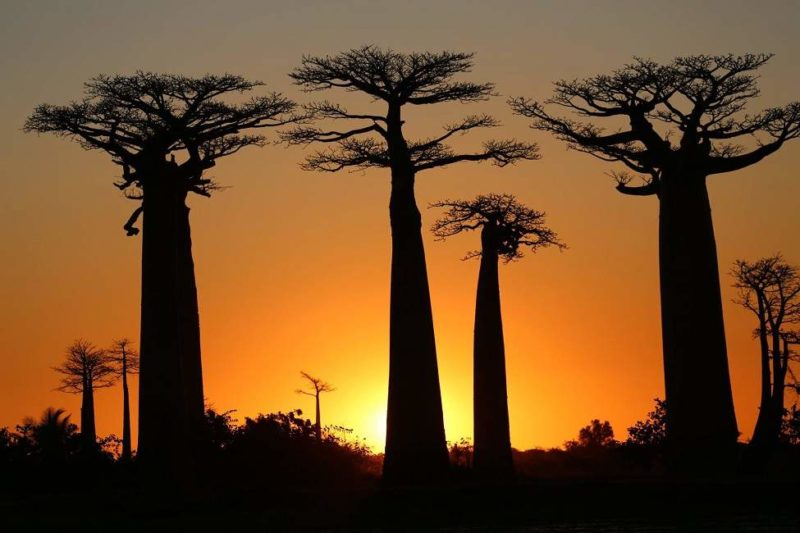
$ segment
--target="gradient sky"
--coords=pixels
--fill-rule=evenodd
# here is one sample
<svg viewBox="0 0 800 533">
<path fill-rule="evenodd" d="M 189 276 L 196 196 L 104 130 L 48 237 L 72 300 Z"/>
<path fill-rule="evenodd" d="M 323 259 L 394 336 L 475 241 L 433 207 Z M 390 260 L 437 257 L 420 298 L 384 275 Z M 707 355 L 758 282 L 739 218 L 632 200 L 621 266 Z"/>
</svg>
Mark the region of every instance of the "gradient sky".
<svg viewBox="0 0 800 533">
<path fill-rule="evenodd" d="M 3 2 L 0 24 L 0 254 L 0 426 L 13 425 L 51 405 L 66 407 L 78 419 L 79 397 L 56 392 L 58 377 L 52 370 L 73 338 L 84 337 L 102 345 L 121 335 L 138 339 L 140 239 L 126 237 L 121 227 L 134 207 L 111 184 L 120 171 L 104 153 L 84 151 L 72 141 L 21 133 L 23 121 L 37 103 L 65 103 L 82 95 L 82 82 L 99 73 L 130 73 L 138 69 L 193 75 L 230 72 L 261 80 L 301 102 L 314 98 L 295 89 L 286 75 L 305 53 L 328 54 L 369 43 L 404 51 L 453 49 L 477 52 L 472 80 L 495 82 L 503 96 L 480 104 L 439 106 L 409 115 L 408 131 L 425 135 L 465 114 L 489 111 L 505 123 L 495 134 L 540 142 L 544 159 L 507 168 L 465 164 L 422 174 L 416 189 L 423 215 L 448 440 L 471 435 L 471 347 L 477 262 L 459 259 L 479 242 L 476 234 L 436 243 L 427 231 L 436 213 L 423 209 L 429 202 L 490 192 L 513 193 L 530 206 L 547 212 L 549 223 L 569 246 L 567 251 L 546 250 L 500 269 L 506 340 L 512 443 L 517 448 L 560 446 L 592 418 L 610 419 L 619 437 L 663 395 L 657 267 L 657 199 L 622 197 L 605 173 L 617 168 L 572 151 L 509 113 L 505 96 L 548 97 L 552 81 L 606 72 L 639 55 L 665 62 L 679 54 L 766 51 L 777 55 L 761 72 L 763 93 L 751 110 L 800 99 L 800 2 L 493 1 L 101 2 L 102 1 Z M 303 150 L 271 146 L 246 150 L 219 163 L 212 175 L 229 188 L 212 198 L 191 200 L 194 250 L 200 300 L 205 390 L 208 401 L 220 410 L 237 409 L 237 417 L 300 407 L 313 414 L 313 400 L 295 393 L 303 369 L 338 387 L 323 399 L 323 422 L 347 426 L 382 450 L 388 364 L 389 235 L 387 170 L 325 175 L 300 171 Z M 781 251 L 790 262 L 799 263 L 800 140 L 752 168 L 709 179 L 722 275 L 728 345 L 738 421 L 745 438 L 752 432 L 758 402 L 757 347 L 751 337 L 753 319 L 733 304 L 728 270 L 735 258 L 751 259 Z M 96 398 L 99 434 L 121 433 L 121 390 L 102 390 Z M 372 103 L 349 98 L 362 111 Z M 483 137 L 463 142 L 466 149 Z"/>
</svg>

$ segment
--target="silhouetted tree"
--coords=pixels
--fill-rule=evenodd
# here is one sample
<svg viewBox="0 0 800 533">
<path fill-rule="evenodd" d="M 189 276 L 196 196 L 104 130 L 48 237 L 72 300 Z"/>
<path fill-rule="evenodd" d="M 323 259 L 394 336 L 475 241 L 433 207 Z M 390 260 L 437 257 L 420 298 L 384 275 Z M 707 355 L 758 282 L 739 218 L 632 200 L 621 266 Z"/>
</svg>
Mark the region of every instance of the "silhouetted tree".
<svg viewBox="0 0 800 533">
<path fill-rule="evenodd" d="M 213 450 L 225 450 L 233 441 L 237 433 L 236 419 L 232 416 L 237 410 L 230 410 L 223 412 L 218 412 L 208 405 L 205 412 L 206 428 L 206 440 Z"/>
<path fill-rule="evenodd" d="M 113 346 L 107 350 L 108 358 L 115 366 L 115 370 L 122 382 L 123 394 L 123 417 L 122 450 L 120 457 L 121 461 L 130 461 L 132 454 L 130 411 L 128 380 L 128 374 L 137 374 L 139 370 L 139 356 L 137 352 L 131 348 L 132 342 L 126 338 L 113 340 Z"/>
<path fill-rule="evenodd" d="M 65 363 L 53 369 L 63 375 L 58 391 L 82 395 L 80 428 L 83 451 L 87 453 L 93 453 L 97 451 L 97 439 L 95 423 L 94 396 L 95 389 L 109 387 L 114 384 L 116 377 L 113 365 L 105 351 L 96 347 L 88 341 L 79 339 L 67 348 Z"/>
<path fill-rule="evenodd" d="M 457 441 L 450 444 L 448 451 L 451 464 L 457 467 L 468 469 L 473 468 L 474 462 L 474 447 L 472 443 L 468 438 L 463 437 Z"/>
<path fill-rule="evenodd" d="M 786 410 L 782 421 L 781 432 L 781 439 L 788 444 L 796 446 L 800 444 L 800 409 L 798 409 L 797 405 L 793 405 L 791 408 Z"/>
<path fill-rule="evenodd" d="M 70 443 L 77 430 L 76 426 L 70 422 L 70 415 L 66 414 L 65 409 L 48 407 L 43 413 L 40 419 L 26 418 L 21 426 L 17 427 L 23 438 L 30 439 L 33 452 L 39 455 L 45 464 L 54 464 L 63 463 L 69 456 L 71 449 Z M 83 435 L 83 428 L 81 428 L 81 440 L 85 442 Z"/>
<path fill-rule="evenodd" d="M 614 438 L 614 432 L 610 422 L 606 421 L 600 422 L 600 419 L 593 419 L 588 425 L 579 430 L 578 440 L 567 441 L 564 446 L 568 449 L 581 448 L 595 449 L 613 447 L 618 443 Z"/>
<path fill-rule="evenodd" d="M 666 440 L 666 418 L 667 414 L 666 403 L 662 400 L 655 398 L 655 409 L 647 414 L 647 419 L 643 421 L 638 421 L 627 430 L 629 435 L 626 443 L 633 445 L 655 447 L 659 447 L 663 446 Z"/>
<path fill-rule="evenodd" d="M 86 98 L 65 106 L 39 105 L 24 126 L 27 131 L 55 134 L 75 139 L 86 149 L 105 150 L 122 169 L 122 179 L 116 184 L 129 198 L 142 201 L 123 227 L 129 236 L 137 234 L 136 219 L 143 213 L 141 329 L 141 361 L 138 457 L 156 464 L 187 468 L 192 449 L 202 429 L 204 402 L 200 350 L 199 319 L 187 200 L 189 192 L 208 197 L 216 186 L 205 174 L 221 158 L 235 153 L 246 146 L 262 146 L 265 137 L 241 132 L 285 124 L 295 104 L 276 92 L 233 104 L 222 97 L 242 95 L 263 84 L 232 75 L 192 77 L 141 72 L 128 76 L 97 76 L 86 84 Z"/>
<path fill-rule="evenodd" d="M 730 55 L 681 57 L 664 66 L 638 57 L 633 63 L 611 73 L 581 80 L 556 82 L 554 97 L 544 102 L 573 112 L 587 121 L 559 117 L 549 112 L 540 103 L 521 98 L 510 100 L 515 113 L 534 119 L 533 128 L 550 132 L 574 149 L 606 161 L 623 163 L 629 170 L 613 173 L 620 193 L 636 196 L 656 196 L 659 202 L 659 250 L 662 326 L 669 442 L 674 468 L 728 469 L 733 459 L 735 443 L 738 435 L 728 369 L 717 257 L 706 180 L 707 176 L 740 170 L 777 151 L 786 141 L 800 136 L 800 102 L 754 114 L 743 114 L 747 102 L 759 94 L 755 72 L 772 57 L 767 54 L 748 54 L 741 56 Z M 736 141 L 756 136 L 758 146 L 750 151 Z M 644 176 L 642 185 L 632 185 L 630 170 Z M 603 118 L 615 130 L 610 132 L 592 122 Z"/>
<path fill-rule="evenodd" d="M 447 126 L 439 136 L 415 141 L 408 140 L 403 130 L 406 118 L 401 114 L 405 106 L 421 106 L 450 102 L 468 103 L 487 99 L 493 92 L 493 84 L 455 81 L 456 75 L 470 71 L 473 54 L 452 52 L 403 53 L 366 46 L 331 56 L 321 57 L 305 56 L 300 67 L 290 74 L 296 83 L 308 92 L 337 88 L 361 93 L 383 104 L 383 109 L 371 113 L 351 112 L 335 102 L 324 101 L 308 105 L 306 110 L 318 119 L 356 123 L 354 127 L 326 129 L 321 127 L 299 127 L 283 136 L 290 144 L 331 143 L 336 147 L 309 155 L 303 169 L 334 172 L 344 169 L 390 168 L 391 173 L 391 195 L 389 205 L 392 239 L 389 388 L 384 476 L 386 480 L 421 479 L 442 475 L 448 466 L 431 306 L 421 229 L 421 218 L 414 196 L 415 178 L 420 172 L 464 161 L 491 161 L 500 167 L 521 159 L 537 159 L 536 145 L 509 140 L 487 142 L 476 153 L 458 153 L 447 144 L 451 137 L 477 129 L 499 126 L 499 122 L 487 115 L 474 115 Z"/>
<path fill-rule="evenodd" d="M 513 195 L 481 195 L 470 201 L 442 201 L 432 204 L 433 207 L 447 208 L 445 214 L 433 224 L 432 232 L 440 240 L 468 231 L 480 230 L 481 250 L 468 253 L 466 258 L 481 257 L 477 289 L 474 332 L 473 384 L 474 388 L 474 469 L 483 475 L 504 477 L 513 474 L 508 410 L 504 342 L 500 297 L 498 267 L 499 257 L 508 262 L 521 258 L 523 247 L 534 251 L 542 247 L 553 245 L 563 247 L 556 234 L 545 225 L 544 213 L 530 209 L 518 202 Z"/>
<path fill-rule="evenodd" d="M 762 461 L 768 457 L 778 443 L 784 411 L 784 401 L 787 375 L 793 355 L 789 345 L 797 334 L 787 329 L 800 322 L 800 277 L 795 267 L 785 262 L 779 254 L 752 262 L 737 259 L 731 273 L 734 278 L 734 285 L 739 291 L 737 302 L 756 316 L 758 324 L 754 334 L 759 341 L 760 353 L 760 375 L 761 389 L 759 413 L 750 445 L 753 451 L 752 460 Z"/>
<path fill-rule="evenodd" d="M 321 442 L 322 436 L 321 416 L 320 407 L 320 394 L 326 392 L 331 392 L 336 390 L 333 386 L 318 378 L 316 378 L 305 372 L 301 371 L 300 373 L 303 378 L 309 382 L 313 390 L 309 391 L 298 389 L 294 392 L 310 396 L 315 398 L 316 415 L 315 422 L 315 431 L 317 440 Z"/>
</svg>

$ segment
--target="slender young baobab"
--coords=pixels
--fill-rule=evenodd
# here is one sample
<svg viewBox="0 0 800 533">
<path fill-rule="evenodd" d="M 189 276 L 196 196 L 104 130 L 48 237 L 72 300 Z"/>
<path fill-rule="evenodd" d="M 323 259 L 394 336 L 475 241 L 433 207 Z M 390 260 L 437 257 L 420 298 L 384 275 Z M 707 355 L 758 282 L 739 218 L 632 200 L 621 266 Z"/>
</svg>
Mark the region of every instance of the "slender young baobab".
<svg viewBox="0 0 800 533">
<path fill-rule="evenodd" d="M 209 196 L 216 186 L 205 174 L 220 159 L 248 146 L 262 146 L 264 136 L 242 134 L 248 130 L 277 126 L 289 121 L 295 104 L 276 92 L 231 104 L 222 97 L 243 95 L 263 84 L 232 75 L 191 77 L 140 72 L 130 76 L 99 76 L 87 82 L 85 99 L 63 106 L 39 105 L 25 124 L 26 131 L 55 134 L 77 140 L 85 149 L 105 150 L 122 170 L 122 177 L 115 185 L 133 199 L 141 202 L 123 227 L 129 236 L 140 233 L 135 221 L 143 213 L 142 240 L 141 360 L 138 458 L 160 472 L 159 465 L 186 472 L 202 428 L 204 411 L 198 309 L 187 200 L 189 193 Z"/>
<path fill-rule="evenodd" d="M 421 229 L 421 217 L 413 194 L 417 173 L 464 161 L 489 161 L 501 166 L 523 159 L 537 159 L 536 145 L 510 140 L 488 141 L 475 153 L 457 153 L 447 143 L 452 137 L 477 129 L 499 126 L 498 122 L 488 115 L 474 115 L 447 126 L 439 136 L 413 141 L 405 138 L 403 108 L 450 102 L 468 103 L 488 99 L 493 93 L 493 84 L 455 81 L 456 75 L 470 71 L 473 54 L 452 52 L 403 53 L 366 46 L 332 56 L 303 58 L 301 66 L 291 73 L 295 83 L 307 91 L 338 89 L 361 93 L 381 105 L 370 112 L 350 112 L 340 105 L 327 101 L 310 104 L 306 110 L 318 119 L 356 124 L 339 130 L 320 127 L 299 127 L 285 134 L 284 139 L 292 144 L 331 143 L 333 148 L 309 155 L 303 167 L 308 170 L 335 172 L 345 169 L 389 168 L 391 172 L 391 192 L 389 207 L 392 241 L 390 316 L 389 381 L 384 478 L 389 481 L 422 480 L 443 475 L 448 465 L 430 297 Z"/>
<path fill-rule="evenodd" d="M 112 347 L 107 350 L 109 360 L 114 364 L 117 375 L 121 380 L 123 392 L 123 419 L 122 442 L 122 450 L 120 458 L 123 461 L 129 461 L 132 456 L 130 409 L 128 381 L 128 375 L 139 373 L 139 356 L 137 352 L 131 348 L 132 341 L 126 338 L 122 338 L 113 341 Z"/>
<path fill-rule="evenodd" d="M 317 441 L 320 442 L 322 439 L 321 412 L 320 407 L 320 394 L 327 392 L 331 392 L 336 390 L 334 387 L 320 379 L 316 378 L 305 372 L 301 371 L 300 373 L 303 378 L 307 380 L 313 389 L 312 391 L 308 391 L 301 389 L 297 389 L 295 393 L 311 396 L 315 398 L 316 415 L 315 422 L 315 432 Z"/>
<path fill-rule="evenodd" d="M 731 273 L 734 278 L 734 285 L 739 291 L 737 302 L 756 316 L 758 323 L 755 334 L 759 341 L 761 369 L 760 375 L 761 391 L 759 412 L 750 446 L 750 467 L 761 467 L 771 454 L 779 440 L 784 410 L 784 401 L 787 375 L 790 370 L 790 363 L 794 357 L 791 346 L 798 333 L 788 329 L 800 322 L 800 275 L 795 267 L 789 264 L 778 254 L 752 262 L 737 259 Z"/>
<path fill-rule="evenodd" d="M 67 348 L 66 359 L 62 365 L 53 368 L 59 373 L 63 375 L 58 391 L 82 395 L 80 425 L 82 449 L 84 453 L 91 454 L 98 450 L 95 422 L 94 393 L 95 389 L 109 387 L 113 385 L 116 379 L 114 368 L 105 351 L 96 347 L 88 341 L 79 339 Z"/>
<path fill-rule="evenodd" d="M 673 466 L 680 470 L 709 470 L 730 468 L 738 433 L 729 377 L 715 239 L 706 184 L 708 176 L 735 171 L 754 164 L 781 148 L 785 142 L 800 136 L 800 102 L 769 109 L 757 114 L 744 114 L 746 103 L 759 94 L 755 72 L 771 58 L 768 54 L 739 55 L 681 57 L 664 66 L 642 58 L 610 74 L 580 80 L 556 82 L 554 96 L 543 103 L 569 110 L 586 121 L 556 116 L 539 103 L 518 97 L 510 102 L 516 113 L 534 119 L 532 128 L 550 132 L 573 148 L 609 162 L 619 162 L 644 177 L 642 185 L 632 185 L 629 171 L 614 173 L 619 193 L 635 196 L 655 196 L 659 204 L 659 252 L 662 328 L 667 406 L 668 446 Z M 613 130 L 609 132 L 593 122 L 604 118 Z M 755 138 L 755 148 L 736 143 Z"/>
<path fill-rule="evenodd" d="M 544 213 L 530 209 L 520 203 L 511 195 L 481 195 L 470 201 L 441 201 L 431 205 L 446 209 L 445 214 L 433 224 L 432 232 L 441 240 L 468 231 L 480 230 L 481 249 L 469 253 L 466 258 L 481 257 L 477 289 L 474 331 L 473 374 L 474 398 L 474 468 L 480 475 L 490 477 L 507 477 L 513 474 L 507 395 L 505 352 L 500 298 L 498 264 L 500 257 L 507 263 L 523 257 L 522 248 L 534 250 L 551 245 L 563 247 L 556 234 L 545 225 Z"/>
</svg>

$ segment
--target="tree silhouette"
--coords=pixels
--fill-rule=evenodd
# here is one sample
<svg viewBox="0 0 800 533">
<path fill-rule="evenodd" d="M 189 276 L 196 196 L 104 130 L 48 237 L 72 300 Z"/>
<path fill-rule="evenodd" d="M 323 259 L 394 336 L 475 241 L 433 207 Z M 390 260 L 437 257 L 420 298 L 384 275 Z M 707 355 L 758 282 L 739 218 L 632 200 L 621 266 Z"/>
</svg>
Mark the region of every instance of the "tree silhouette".
<svg viewBox="0 0 800 533">
<path fill-rule="evenodd" d="M 113 366 L 105 351 L 96 347 L 91 343 L 83 339 L 78 339 L 66 349 L 66 359 L 63 364 L 53 369 L 63 375 L 58 391 L 82 395 L 80 428 L 83 453 L 93 453 L 97 451 L 97 439 L 95 423 L 94 396 L 95 389 L 109 387 L 114 384 L 116 377 Z"/>
<path fill-rule="evenodd" d="M 620 193 L 636 196 L 655 196 L 659 201 L 659 253 L 661 292 L 661 306 L 669 444 L 674 467 L 685 470 L 727 468 L 733 458 L 737 432 L 727 360 L 717 257 L 706 180 L 707 176 L 740 170 L 779 150 L 786 141 L 800 136 L 800 102 L 754 114 L 744 114 L 746 103 L 759 94 L 755 72 L 772 57 L 767 54 L 748 54 L 741 56 L 728 55 L 679 57 L 665 66 L 642 58 L 608 75 L 601 75 L 581 80 L 556 82 L 554 96 L 543 103 L 566 109 L 588 121 L 560 117 L 548 112 L 542 104 L 519 97 L 509 102 L 516 113 L 534 119 L 532 128 L 550 132 L 573 148 L 605 161 L 622 163 L 628 169 L 613 173 Z M 751 150 L 736 142 L 755 137 L 757 146 Z M 633 185 L 630 170 L 644 177 L 642 185 Z M 617 131 L 607 131 L 593 122 L 602 119 Z"/>
<path fill-rule="evenodd" d="M 578 440 L 566 441 L 565 446 L 568 449 L 582 448 L 593 449 L 605 448 L 614 446 L 618 443 L 614 438 L 614 432 L 610 422 L 606 421 L 600 422 L 600 419 L 592 419 L 590 423 L 579 431 Z"/>
<path fill-rule="evenodd" d="M 392 238 L 390 325 L 390 362 L 384 478 L 390 481 L 422 479 L 443 475 L 448 466 L 431 306 L 421 228 L 421 217 L 413 194 L 417 173 L 464 161 L 489 161 L 501 166 L 523 159 L 537 159 L 536 145 L 511 140 L 487 141 L 477 153 L 458 153 L 446 143 L 453 137 L 476 129 L 497 127 L 499 122 L 487 115 L 474 115 L 449 125 L 438 136 L 412 141 L 407 139 L 403 129 L 405 121 L 402 111 L 407 106 L 421 106 L 450 102 L 468 103 L 485 100 L 493 94 L 493 85 L 453 80 L 458 74 L 470 71 L 473 54 L 453 52 L 401 53 L 366 45 L 333 56 L 319 57 L 305 56 L 300 67 L 290 74 L 295 83 L 307 91 L 339 89 L 361 93 L 383 104 L 383 109 L 370 113 L 351 112 L 335 102 L 324 101 L 307 105 L 307 111 L 318 120 L 356 124 L 347 128 L 299 127 L 286 133 L 283 138 L 291 144 L 330 143 L 333 148 L 316 152 L 308 156 L 303 169 L 334 172 L 346 169 L 390 168 L 391 174 L 391 194 L 389 206 Z"/>
<path fill-rule="evenodd" d="M 626 441 L 627 444 L 642 446 L 661 447 L 665 443 L 666 437 L 666 416 L 667 411 L 665 401 L 655 398 L 655 409 L 647 414 L 647 419 L 643 421 L 638 421 L 632 426 L 628 428 L 629 437 Z"/>
<path fill-rule="evenodd" d="M 737 302 L 756 316 L 758 324 L 754 334 L 759 341 L 760 353 L 760 375 L 761 389 L 759 413 L 750 445 L 755 467 L 769 456 L 779 440 L 784 412 L 784 401 L 787 375 L 790 370 L 790 362 L 795 357 L 789 345 L 797 338 L 797 332 L 787 329 L 800 322 L 800 275 L 795 267 L 789 264 L 778 254 L 752 262 L 737 259 L 731 272 L 735 280 L 734 285 L 739 291 Z"/>
<path fill-rule="evenodd" d="M 62 463 L 67 459 L 70 449 L 69 443 L 76 431 L 75 425 L 70 422 L 70 415 L 66 415 L 65 409 L 48 407 L 38 421 L 32 418 L 26 418 L 18 429 L 24 428 L 23 437 L 30 436 L 35 451 L 39 454 L 45 464 L 55 464 Z M 83 436 L 83 428 L 81 430 Z"/>
<path fill-rule="evenodd" d="M 797 405 L 792 405 L 791 409 L 787 409 L 783 418 L 781 429 L 781 439 L 785 442 L 790 445 L 796 446 L 800 445 L 800 410 Z"/>
<path fill-rule="evenodd" d="M 545 225 L 544 213 L 527 208 L 510 195 L 489 194 L 481 195 L 470 201 L 439 201 L 431 206 L 446 209 L 444 215 L 433 224 L 432 232 L 441 240 L 468 231 L 481 230 L 481 250 L 470 252 L 467 257 L 481 257 L 477 291 L 474 333 L 474 460 L 474 469 L 482 475 L 496 477 L 507 477 L 513 473 L 507 395 L 504 341 L 500 300 L 498 262 L 501 257 L 507 262 L 522 258 L 522 248 L 534 249 L 552 245 L 563 247 L 556 234 Z"/>
<path fill-rule="evenodd" d="M 301 394 L 311 396 L 315 398 L 316 415 L 315 422 L 315 430 L 317 441 L 321 443 L 322 437 L 321 415 L 320 406 L 320 394 L 327 392 L 331 392 L 336 390 L 333 386 L 318 378 L 316 378 L 305 372 L 301 371 L 300 373 L 303 378 L 308 381 L 314 391 L 309 391 L 298 389 L 294 392 Z"/>
<path fill-rule="evenodd" d="M 113 341 L 112 347 L 107 350 L 108 358 L 115 366 L 115 370 L 122 383 L 123 393 L 123 420 L 122 443 L 122 451 L 120 457 L 121 461 L 129 461 L 132 456 L 130 413 L 128 382 L 128 374 L 137 374 L 139 371 L 139 356 L 137 352 L 131 348 L 132 341 L 126 338 L 122 338 Z"/>
<path fill-rule="evenodd" d="M 141 460 L 150 461 L 156 472 L 158 464 L 187 469 L 190 456 L 203 427 L 203 395 L 197 293 L 192 255 L 187 194 L 192 193 L 208 197 L 217 186 L 205 174 L 220 158 L 234 154 L 244 147 L 264 145 L 264 137 L 241 132 L 280 125 L 289 121 L 295 104 L 276 92 L 234 104 L 225 101 L 223 97 L 239 96 L 263 85 L 234 75 L 192 77 L 141 72 L 128 76 L 98 76 L 87 82 L 85 99 L 63 106 L 39 105 L 24 126 L 28 132 L 52 133 L 77 140 L 84 148 L 106 151 L 122 169 L 122 178 L 115 184 L 130 198 L 141 202 L 123 227 L 129 236 L 140 233 L 135 220 L 144 213 L 142 256 L 141 364 L 138 455 Z"/>
</svg>

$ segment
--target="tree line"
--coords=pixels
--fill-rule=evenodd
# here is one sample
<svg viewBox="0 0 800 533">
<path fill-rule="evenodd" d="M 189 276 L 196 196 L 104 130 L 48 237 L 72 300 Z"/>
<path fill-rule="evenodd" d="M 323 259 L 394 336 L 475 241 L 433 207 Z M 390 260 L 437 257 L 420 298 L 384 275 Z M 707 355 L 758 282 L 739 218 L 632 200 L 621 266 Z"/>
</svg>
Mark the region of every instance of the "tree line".
<svg viewBox="0 0 800 533">
<path fill-rule="evenodd" d="M 413 189 L 420 172 L 464 162 L 489 162 L 499 167 L 541 158 L 537 144 L 513 139 L 489 139 L 477 151 L 459 152 L 448 143 L 456 136 L 501 125 L 487 114 L 470 115 L 427 138 L 408 139 L 406 109 L 453 102 L 474 104 L 496 96 L 494 84 L 459 79 L 473 67 L 474 54 L 457 52 L 404 53 L 366 45 L 330 56 L 305 56 L 289 76 L 304 92 L 355 92 L 367 98 L 370 109 L 351 111 L 335 101 L 323 100 L 301 105 L 274 91 L 233 105 L 224 97 L 251 93 L 263 84 L 232 75 L 193 77 L 141 72 L 128 76 L 99 76 L 86 83 L 84 99 L 65 105 L 40 104 L 26 122 L 25 131 L 55 134 L 76 140 L 86 149 L 105 151 L 122 170 L 116 186 L 138 204 L 124 226 L 127 236 L 142 234 L 140 407 L 138 453 L 141 464 L 153 472 L 190 476 L 204 416 L 198 309 L 187 200 L 189 193 L 210 196 L 218 186 L 206 174 L 218 160 L 267 141 L 261 130 L 278 127 L 280 141 L 290 145 L 322 145 L 300 165 L 306 170 L 336 172 L 347 169 L 390 169 L 389 219 L 392 239 L 390 294 L 389 380 L 384 478 L 389 482 L 424 481 L 442 477 L 448 469 L 435 340 L 420 213 Z M 756 71 L 770 59 L 770 54 L 685 56 L 664 64 L 640 58 L 608 74 L 556 82 L 553 96 L 541 102 L 517 96 L 507 102 L 516 115 L 532 120 L 531 128 L 554 135 L 572 149 L 627 168 L 613 174 L 620 194 L 656 197 L 659 207 L 659 263 L 666 400 L 666 442 L 672 470 L 686 472 L 730 471 L 738 435 L 727 360 L 718 263 L 706 178 L 751 166 L 800 135 L 800 102 L 747 114 L 744 106 L 759 94 Z M 544 223 L 544 215 L 519 203 L 511 194 L 491 194 L 471 200 L 444 200 L 435 205 L 447 211 L 433 229 L 439 239 L 481 229 L 480 263 L 474 336 L 475 402 L 475 461 L 490 476 L 510 473 L 505 367 L 497 263 L 518 258 L 523 250 L 564 245 Z M 760 327 L 767 340 L 767 360 L 789 361 L 789 333 L 771 321 Z M 772 388 L 763 425 L 774 430 L 779 394 Z M 779 364 L 773 368 L 775 378 L 786 375 Z M 755 137 L 755 149 L 740 143 Z"/>
</svg>

